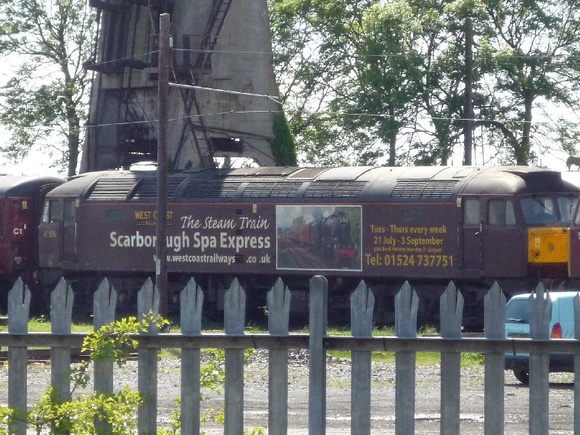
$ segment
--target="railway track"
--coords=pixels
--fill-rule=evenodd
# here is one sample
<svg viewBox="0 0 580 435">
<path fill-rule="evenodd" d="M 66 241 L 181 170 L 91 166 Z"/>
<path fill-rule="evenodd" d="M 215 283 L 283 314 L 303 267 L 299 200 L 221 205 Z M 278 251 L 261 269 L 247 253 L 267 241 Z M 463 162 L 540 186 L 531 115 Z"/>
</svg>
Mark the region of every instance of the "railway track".
<svg viewBox="0 0 580 435">
<path fill-rule="evenodd" d="M 28 349 L 28 363 L 46 363 L 50 362 L 51 358 L 51 349 Z M 71 362 L 76 363 L 90 360 L 90 354 L 83 352 L 78 348 L 72 348 L 71 351 Z M 3 349 L 0 352 L 0 365 L 8 361 L 8 351 Z M 137 354 L 138 353 L 134 352 L 129 355 L 128 360 L 137 360 Z"/>
<path fill-rule="evenodd" d="M 51 357 L 51 353 L 50 349 L 28 349 L 28 363 L 46 363 L 50 361 Z M 85 360 L 89 360 L 89 354 L 83 354 L 80 349 L 71 349 L 71 362 L 80 362 Z M 8 351 L 3 348 L 0 352 L 0 363 L 8 362 Z"/>
</svg>

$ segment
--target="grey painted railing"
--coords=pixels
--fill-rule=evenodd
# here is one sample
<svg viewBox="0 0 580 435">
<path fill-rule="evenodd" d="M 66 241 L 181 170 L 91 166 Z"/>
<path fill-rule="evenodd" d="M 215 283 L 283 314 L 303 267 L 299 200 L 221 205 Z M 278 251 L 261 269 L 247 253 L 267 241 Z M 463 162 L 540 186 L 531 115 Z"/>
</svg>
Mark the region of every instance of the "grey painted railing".
<svg viewBox="0 0 580 435">
<path fill-rule="evenodd" d="M 280 279 L 267 295 L 269 319 L 268 334 L 245 334 L 245 291 L 235 279 L 225 296 L 225 334 L 201 334 L 203 291 L 192 278 L 181 294 L 181 334 L 160 333 L 154 328 L 135 337 L 138 342 L 138 390 L 147 399 L 138 412 L 138 432 L 150 434 L 157 432 L 157 353 L 160 348 L 181 348 L 181 394 L 182 434 L 200 433 L 200 348 L 222 348 L 226 354 L 225 419 L 224 434 L 242 434 L 244 418 L 244 348 L 269 349 L 269 405 L 267 426 L 270 434 L 288 434 L 288 348 L 309 349 L 309 433 L 319 435 L 326 432 L 326 351 L 332 349 L 352 350 L 351 391 L 351 432 L 358 435 L 370 434 L 371 355 L 373 351 L 396 352 L 396 382 L 395 427 L 398 434 L 415 433 L 415 358 L 418 351 L 441 352 L 441 433 L 454 434 L 460 432 L 460 357 L 462 352 L 480 352 L 485 354 L 484 434 L 504 433 L 504 352 L 530 353 L 530 433 L 547 434 L 549 409 L 548 353 L 575 353 L 575 380 L 579 372 L 580 340 L 548 340 L 551 299 L 540 283 L 530 301 L 532 339 L 504 339 L 504 327 L 506 298 L 496 284 L 485 297 L 485 338 L 461 338 L 463 297 L 451 282 L 441 297 L 441 337 L 417 337 L 417 313 L 419 298 L 411 286 L 406 282 L 395 297 L 395 337 L 372 337 L 374 298 L 372 291 L 362 282 L 351 294 L 351 318 L 352 336 L 327 336 L 327 283 L 324 277 L 316 276 L 310 282 L 310 334 L 289 334 L 290 291 Z M 69 372 L 71 348 L 80 347 L 85 334 L 71 333 L 73 293 L 69 285 L 61 279 L 51 297 L 51 313 L 52 333 L 29 333 L 27 325 L 31 295 L 20 280 L 8 294 L 9 331 L 0 333 L 0 346 L 9 348 L 8 406 L 21 410 L 27 408 L 27 347 L 51 347 L 51 383 L 61 400 L 66 400 L 70 390 Z M 95 329 L 114 320 L 116 297 L 115 289 L 104 279 L 94 297 Z M 138 296 L 138 317 L 158 309 L 159 295 L 151 281 L 146 281 Z M 111 361 L 100 361 L 95 367 L 95 390 L 103 393 L 112 391 L 113 369 Z M 574 430 L 580 434 L 580 381 L 575 383 Z M 580 297 L 575 297 L 576 337 L 580 337 Z M 14 422 L 9 433 L 26 434 L 26 427 L 23 422 Z"/>
</svg>

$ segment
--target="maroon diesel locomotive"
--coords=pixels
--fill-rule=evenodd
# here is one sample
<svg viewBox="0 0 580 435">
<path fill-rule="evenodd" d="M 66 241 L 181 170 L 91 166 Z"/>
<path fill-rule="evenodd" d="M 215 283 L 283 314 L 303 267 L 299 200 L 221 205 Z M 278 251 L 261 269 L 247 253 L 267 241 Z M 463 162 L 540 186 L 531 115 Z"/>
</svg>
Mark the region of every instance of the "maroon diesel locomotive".
<svg viewBox="0 0 580 435">
<path fill-rule="evenodd" d="M 580 277 L 580 220 L 576 215 L 580 189 L 562 180 L 559 172 L 527 167 L 377 167 L 311 168 L 264 167 L 260 168 L 192 170 L 169 175 L 166 247 L 171 292 L 177 292 L 192 275 L 205 289 L 208 304 L 219 310 L 224 291 L 234 276 L 241 280 L 251 297 L 260 299 L 278 277 L 282 277 L 293 292 L 293 309 L 297 312 L 306 308 L 308 279 L 321 273 L 329 278 L 330 312 L 348 308 L 348 295 L 363 278 L 376 293 L 376 322 L 393 321 L 393 298 L 404 280 L 409 280 L 421 296 L 420 313 L 422 321 L 435 321 L 439 297 L 449 280 L 454 280 L 466 299 L 465 324 L 481 322 L 481 310 L 476 308 L 489 286 L 496 280 L 507 293 L 530 291 L 540 280 L 571 280 Z M 155 171 L 111 171 L 83 174 L 53 189 L 47 196 L 39 232 L 39 251 L 42 280 L 49 288 L 62 276 L 70 280 L 79 294 L 91 294 L 105 275 L 114 282 L 122 302 L 130 303 L 146 276 L 154 276 L 156 176 Z"/>
<path fill-rule="evenodd" d="M 43 207 L 44 197 L 48 191 L 65 181 L 59 178 L 48 176 L 14 176 L 0 175 L 0 306 L 5 307 L 8 291 L 19 276 L 23 276 L 28 282 L 32 282 L 34 273 L 37 269 L 37 230 Z"/>
</svg>

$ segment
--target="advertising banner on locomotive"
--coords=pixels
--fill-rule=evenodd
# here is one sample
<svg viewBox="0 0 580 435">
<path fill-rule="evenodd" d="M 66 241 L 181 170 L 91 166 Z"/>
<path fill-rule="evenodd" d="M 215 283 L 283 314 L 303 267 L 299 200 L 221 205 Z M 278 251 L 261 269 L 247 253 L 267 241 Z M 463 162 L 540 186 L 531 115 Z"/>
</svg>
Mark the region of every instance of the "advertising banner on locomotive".
<svg viewBox="0 0 580 435">
<path fill-rule="evenodd" d="M 212 273 L 292 273 L 304 271 L 374 275 L 452 276 L 457 269 L 457 210 L 452 204 L 409 205 L 381 204 L 275 204 L 261 203 L 209 204 L 171 204 L 167 216 L 167 259 L 169 272 L 194 271 Z M 155 235 L 156 212 L 153 205 L 140 204 L 120 207 L 85 204 L 78 209 L 81 224 L 99 222 L 89 228 L 79 228 L 77 245 L 93 247 L 77 253 L 79 263 L 97 270 L 120 270 L 147 271 L 152 267 L 156 244 Z"/>
</svg>

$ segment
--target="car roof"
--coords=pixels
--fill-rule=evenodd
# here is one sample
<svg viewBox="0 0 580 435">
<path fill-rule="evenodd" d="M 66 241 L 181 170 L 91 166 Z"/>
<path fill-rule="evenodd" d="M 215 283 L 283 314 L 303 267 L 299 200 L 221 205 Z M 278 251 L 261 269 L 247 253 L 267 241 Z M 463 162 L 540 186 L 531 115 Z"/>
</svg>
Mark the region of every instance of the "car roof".
<svg viewBox="0 0 580 435">
<path fill-rule="evenodd" d="M 551 299 L 554 301 L 554 300 L 561 299 L 572 298 L 579 294 L 579 291 L 574 290 L 576 291 L 558 291 L 546 292 L 546 294 L 549 294 Z M 518 299 L 526 299 L 530 297 L 533 293 L 525 293 L 523 294 L 519 294 L 514 296 L 509 300 Z"/>
</svg>

